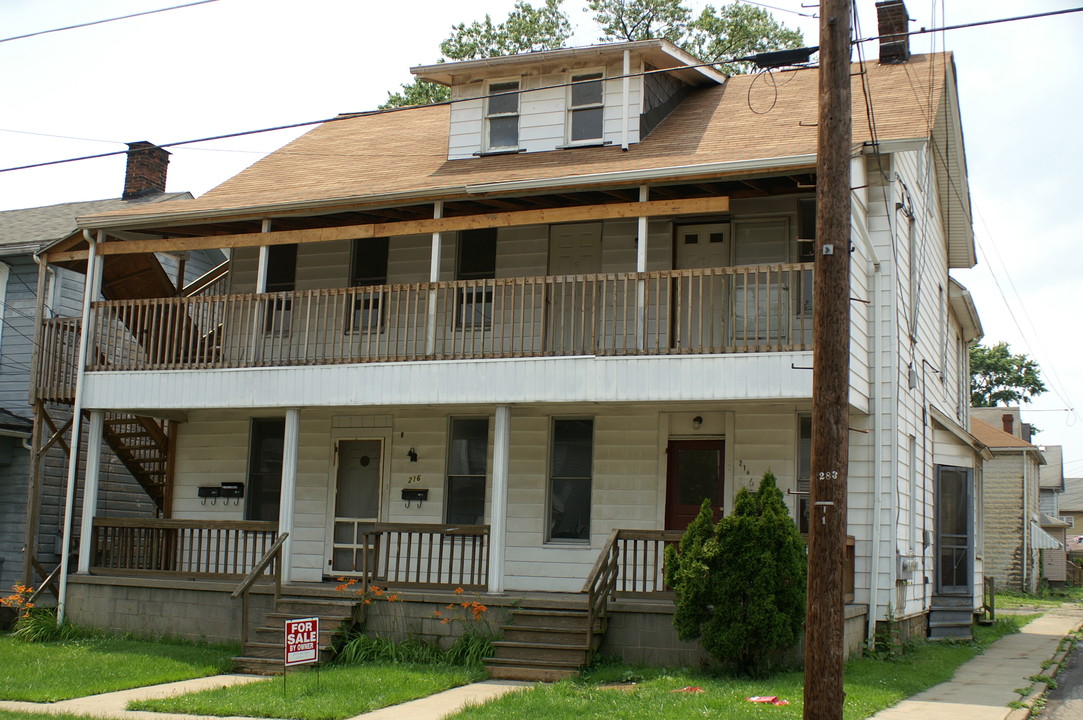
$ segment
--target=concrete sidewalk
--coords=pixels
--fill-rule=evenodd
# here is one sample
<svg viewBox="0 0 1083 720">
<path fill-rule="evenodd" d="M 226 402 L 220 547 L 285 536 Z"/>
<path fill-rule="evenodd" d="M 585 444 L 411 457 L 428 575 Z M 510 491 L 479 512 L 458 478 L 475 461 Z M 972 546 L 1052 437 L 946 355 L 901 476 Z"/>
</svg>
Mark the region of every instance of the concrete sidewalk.
<svg viewBox="0 0 1083 720">
<path fill-rule="evenodd" d="M 1012 709 L 1007 705 L 1022 698 L 1016 689 L 1029 688 L 1028 698 L 1032 699 L 1044 691 L 1046 685 L 1029 680 L 1033 675 L 1053 675 L 1056 668 L 1042 669 L 1042 662 L 1057 657 L 1060 640 L 1083 624 L 1083 609 L 1057 608 L 1027 624 L 1020 633 L 1003 637 L 977 656 L 960 667 L 952 680 L 933 687 L 873 716 L 877 720 L 1003 720 L 1029 717 L 1029 709 Z"/>
<path fill-rule="evenodd" d="M 0 710 L 29 713 L 66 714 L 118 720 L 208 720 L 207 716 L 125 710 L 127 703 L 134 700 L 155 699 L 271 679 L 263 676 L 243 675 L 221 675 L 120 691 L 51 703 L 0 701 Z M 439 720 L 469 705 L 478 704 L 513 691 L 531 687 L 535 683 L 491 680 L 450 689 L 430 696 L 369 712 L 350 720 Z M 252 720 L 243 718 L 228 718 L 225 720 Z"/>
</svg>

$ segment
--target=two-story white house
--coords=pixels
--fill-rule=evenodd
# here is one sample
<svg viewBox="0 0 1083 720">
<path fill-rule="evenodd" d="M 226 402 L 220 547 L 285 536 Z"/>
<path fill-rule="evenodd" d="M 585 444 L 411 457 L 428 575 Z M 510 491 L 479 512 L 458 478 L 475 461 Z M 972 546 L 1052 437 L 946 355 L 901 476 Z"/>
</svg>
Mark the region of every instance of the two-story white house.
<svg viewBox="0 0 1083 720">
<path fill-rule="evenodd" d="M 649 40 L 417 67 L 417 77 L 451 86 L 450 104 L 342 115 L 273 153 L 199 199 L 82 219 L 86 233 L 53 246 L 44 259 L 96 275 L 103 264 L 153 251 L 229 248 L 233 258 L 224 289 L 178 297 L 88 303 L 82 320 L 43 324 L 40 384 L 88 411 L 93 435 L 116 410 L 168 420 L 170 518 L 138 525 L 95 515 L 93 462 L 88 474 L 79 571 L 69 579 L 67 611 L 81 621 L 119 626 L 182 632 L 195 611 L 205 637 L 236 637 L 238 612 L 227 594 L 282 536 L 280 574 L 288 593 L 327 593 L 333 578 L 352 576 L 398 588 L 477 588 L 493 607 L 567 602 L 610 617 L 603 646 L 632 660 L 685 661 L 693 650 L 672 639 L 660 558 L 707 496 L 723 515 L 737 492 L 771 470 L 788 496 L 796 523 L 806 531 L 812 396 L 812 278 L 815 259 L 816 67 L 726 78 L 664 40 Z M 974 306 L 948 270 L 976 263 L 953 58 L 904 54 L 854 67 L 855 89 L 867 83 L 877 126 L 873 139 L 864 107 L 854 111 L 849 516 L 853 643 L 889 617 L 925 633 L 933 609 L 954 598 L 967 620 L 980 601 L 980 560 L 975 542 L 978 446 L 968 432 L 967 343 L 981 334 Z"/>
</svg>

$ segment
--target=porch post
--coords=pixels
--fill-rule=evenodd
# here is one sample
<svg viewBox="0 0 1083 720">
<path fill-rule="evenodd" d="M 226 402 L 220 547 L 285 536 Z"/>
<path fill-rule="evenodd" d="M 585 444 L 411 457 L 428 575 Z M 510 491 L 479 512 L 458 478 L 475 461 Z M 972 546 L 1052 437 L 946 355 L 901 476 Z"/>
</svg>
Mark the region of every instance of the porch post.
<svg viewBox="0 0 1083 720">
<path fill-rule="evenodd" d="M 90 412 L 90 421 L 87 436 L 87 447 L 84 492 L 83 500 L 78 563 L 78 573 L 88 574 L 90 570 L 91 558 L 94 546 L 93 529 L 93 520 L 97 510 L 99 489 L 101 445 L 103 433 L 103 424 L 104 412 L 98 409 Z"/>
<path fill-rule="evenodd" d="M 490 558 L 488 584 L 488 591 L 494 593 L 504 592 L 504 571 L 507 519 L 507 499 L 510 451 L 510 405 L 498 405 L 495 410 L 494 446 L 493 455 L 493 473 L 490 518 Z"/>
<path fill-rule="evenodd" d="M 282 582 L 291 582 L 292 551 L 298 456 L 300 429 L 300 410 L 296 408 L 286 409 L 282 462 L 282 474 L 280 492 L 280 509 L 278 525 L 279 533 L 288 532 L 289 536 L 284 542 L 282 547 L 280 576 Z"/>
<path fill-rule="evenodd" d="M 260 245 L 258 249 L 257 272 L 255 290 L 256 295 L 265 293 L 269 260 L 269 245 Z M 253 362 L 259 359 L 261 348 L 261 326 L 264 320 L 263 313 L 256 313 L 253 323 L 250 343 L 248 349 L 248 360 Z M 270 218 L 264 218 L 261 223 L 261 233 L 269 233 L 271 229 L 271 222 Z M 268 306 L 263 306 L 269 311 Z"/>
<path fill-rule="evenodd" d="M 426 356 L 432 356 L 435 352 L 438 296 L 436 288 L 432 288 L 429 293 L 428 302 L 428 311 L 426 331 Z M 442 247 L 442 232 L 432 233 L 430 269 L 429 281 L 434 284 L 440 281 L 440 262 Z M 442 219 L 443 201 L 434 201 L 433 219 Z"/>
<path fill-rule="evenodd" d="M 636 336 L 637 350 L 644 350 L 646 343 L 646 289 L 645 280 L 641 277 L 637 282 L 637 317 Z M 648 217 L 641 215 L 638 219 L 637 246 L 637 256 L 636 273 L 641 274 L 646 273 L 647 257 Z M 649 198 L 649 189 L 647 185 L 640 186 L 639 202 L 647 202 Z"/>
<path fill-rule="evenodd" d="M 97 254 L 98 243 L 105 241 L 105 231 L 99 230 L 95 239 L 87 230 L 83 231 L 88 244 L 88 253 L 81 320 L 81 327 L 76 374 L 76 385 L 72 413 L 71 435 L 66 495 L 62 533 L 61 568 L 59 579 L 57 618 L 58 625 L 66 618 L 68 566 L 70 561 L 73 518 L 80 450 L 80 438 L 83 408 L 83 400 L 88 349 L 92 340 L 94 315 L 92 304 L 99 294 L 102 275 L 102 263 Z"/>
</svg>

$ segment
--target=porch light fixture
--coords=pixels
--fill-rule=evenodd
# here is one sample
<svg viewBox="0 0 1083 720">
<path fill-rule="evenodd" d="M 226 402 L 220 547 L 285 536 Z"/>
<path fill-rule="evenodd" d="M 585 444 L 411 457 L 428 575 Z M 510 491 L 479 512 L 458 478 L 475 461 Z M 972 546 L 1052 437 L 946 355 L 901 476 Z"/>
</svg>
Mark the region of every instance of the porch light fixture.
<svg viewBox="0 0 1083 720">
<path fill-rule="evenodd" d="M 692 420 L 692 426 L 694 430 L 699 430 L 703 423 L 703 417 L 696 415 Z"/>
<path fill-rule="evenodd" d="M 410 462 L 418 462 L 418 455 L 415 449 L 412 446 L 407 453 Z"/>
</svg>

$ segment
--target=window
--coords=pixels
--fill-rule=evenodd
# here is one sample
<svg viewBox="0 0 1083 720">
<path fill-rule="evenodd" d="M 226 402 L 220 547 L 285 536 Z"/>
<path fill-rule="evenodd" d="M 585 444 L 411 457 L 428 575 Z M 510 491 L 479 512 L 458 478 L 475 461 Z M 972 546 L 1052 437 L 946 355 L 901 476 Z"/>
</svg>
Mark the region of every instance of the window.
<svg viewBox="0 0 1083 720">
<path fill-rule="evenodd" d="M 277 521 L 279 514 L 283 453 L 285 418 L 257 418 L 252 420 L 250 434 L 250 451 L 248 469 L 246 519 L 257 521 Z"/>
<path fill-rule="evenodd" d="M 811 485 L 811 453 L 812 431 L 812 417 L 808 414 L 800 414 L 798 418 L 799 432 L 797 459 L 797 477 L 796 490 L 805 495 L 799 495 L 797 503 L 797 520 L 798 528 L 801 533 L 806 533 L 810 532 L 809 523 L 810 497 Z"/>
<path fill-rule="evenodd" d="M 487 136 L 486 149 L 491 150 L 518 150 L 519 96 L 520 83 L 517 79 L 508 81 L 490 82 L 487 89 L 486 106 L 485 112 Z"/>
<path fill-rule="evenodd" d="M 495 279 L 497 231 L 495 227 L 482 229 L 462 231 L 459 235 L 457 266 L 457 279 L 479 281 Z M 492 323 L 493 289 L 491 283 L 477 281 L 459 289 L 456 297 L 455 326 L 459 328 L 488 327 Z"/>
<path fill-rule="evenodd" d="M 488 441 L 488 418 L 474 419 L 458 418 L 451 420 L 448 455 L 446 514 L 446 522 L 450 524 L 482 524 L 484 520 Z"/>
<path fill-rule="evenodd" d="M 593 437 L 593 419 L 554 419 L 552 429 L 552 441 L 549 490 L 550 502 L 548 540 L 590 541 Z"/>
<path fill-rule="evenodd" d="M 350 287 L 384 286 L 387 282 L 388 252 L 389 241 L 387 237 L 354 240 L 350 272 Z M 354 298 L 352 309 L 352 315 L 349 326 L 353 331 L 379 329 L 384 328 L 383 301 L 384 297 L 382 288 L 375 288 L 371 291 L 359 293 Z"/>
<path fill-rule="evenodd" d="M 570 143 L 585 143 L 602 140 L 603 136 L 604 87 L 603 72 L 598 71 L 589 73 L 573 74 L 571 78 L 569 108 L 569 125 L 568 134 Z"/>
<path fill-rule="evenodd" d="M 265 293 L 289 292 L 295 290 L 298 244 L 269 246 L 265 282 Z M 291 298 L 275 298 L 269 301 L 265 322 L 265 333 L 281 335 L 288 335 L 290 331 L 292 302 Z"/>
</svg>

